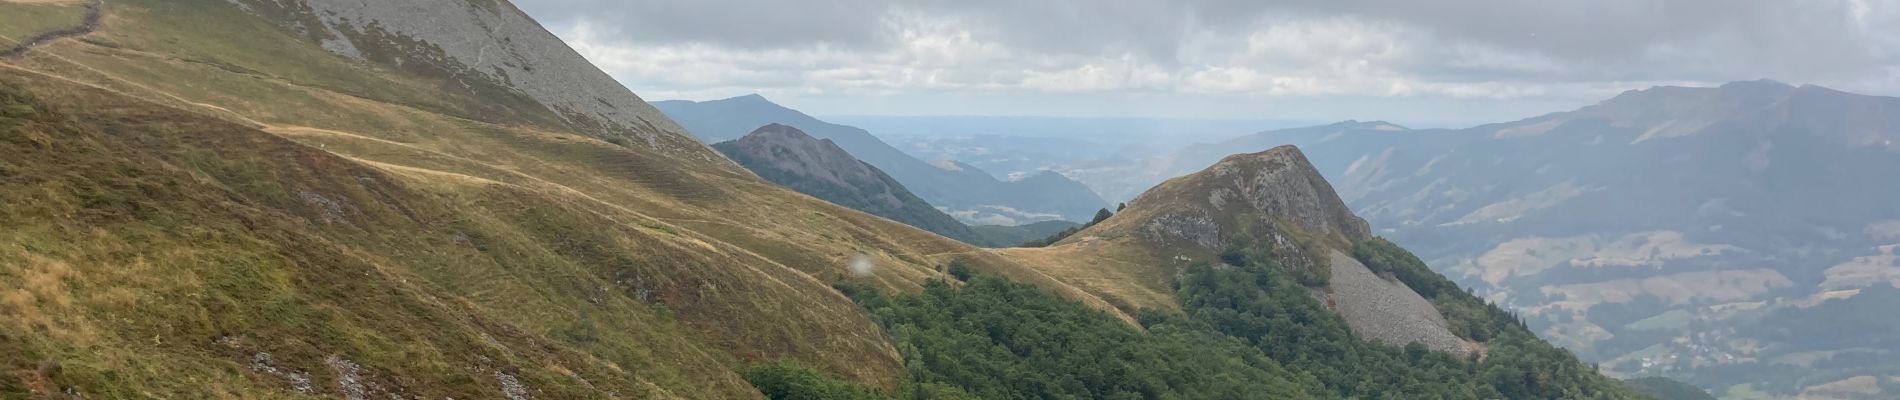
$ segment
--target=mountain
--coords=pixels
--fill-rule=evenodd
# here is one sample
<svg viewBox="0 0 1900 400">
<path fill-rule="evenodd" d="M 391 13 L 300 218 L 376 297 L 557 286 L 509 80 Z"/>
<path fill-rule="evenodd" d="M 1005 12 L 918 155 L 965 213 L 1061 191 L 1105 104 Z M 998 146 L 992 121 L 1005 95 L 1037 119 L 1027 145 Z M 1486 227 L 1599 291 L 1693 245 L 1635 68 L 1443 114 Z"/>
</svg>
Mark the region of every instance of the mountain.
<svg viewBox="0 0 1900 400">
<path fill-rule="evenodd" d="M 1155 170 L 1162 176 L 1214 162 L 1220 154 L 1285 144 L 1296 144 L 1320 161 L 1316 167 L 1335 182 L 1345 202 L 1396 242 L 1417 250 L 1436 269 L 1521 312 L 1547 337 L 1619 374 L 1671 376 L 1729 397 L 1754 392 L 1790 398 L 1817 386 L 1884 379 L 1900 372 L 1900 363 L 1862 361 L 1900 343 L 1877 329 L 1843 328 L 1840 335 L 1786 335 L 1786 319 L 1801 313 L 1829 313 L 1834 320 L 1881 319 L 1845 302 L 1870 290 L 1892 287 L 1900 273 L 1890 250 L 1899 243 L 1900 191 L 1884 183 L 1900 166 L 1900 99 L 1847 93 L 1820 87 L 1754 80 L 1709 88 L 1663 87 L 1627 92 L 1589 107 L 1517 121 L 1460 129 L 1412 130 L 1381 122 L 1357 122 L 1266 132 L 1187 150 L 1118 171 Z M 1077 176 L 1099 188 L 1113 182 Z M 1857 398 L 1879 398 L 1887 392 L 1877 390 Z M 1094 173 L 1113 177 L 1112 167 Z"/>
<path fill-rule="evenodd" d="M 1125 211 L 1068 239 L 1061 243 L 1087 242 L 1100 237 L 1134 238 L 1154 250 L 1175 251 L 1224 252 L 1235 242 L 1255 241 L 1273 244 L 1266 251 L 1276 257 L 1281 265 L 1312 268 L 1293 272 L 1309 285 L 1326 287 L 1314 295 L 1340 313 L 1359 335 L 1398 346 L 1421 342 L 1432 349 L 1466 355 L 1468 345 L 1451 333 L 1429 301 L 1400 282 L 1382 281 L 1350 255 L 1355 244 L 1372 239 L 1368 222 L 1354 215 L 1298 149 L 1287 145 L 1256 154 L 1233 155 L 1200 172 L 1164 182 L 1131 201 Z"/>
<path fill-rule="evenodd" d="M 978 234 L 968 226 L 941 212 L 913 194 L 883 172 L 853 157 L 828 139 L 816 139 L 793 127 L 770 123 L 737 140 L 717 143 L 714 148 L 766 180 L 833 203 L 887 218 L 968 243 L 981 243 Z"/>
<path fill-rule="evenodd" d="M 576 54 L 507 2 L 481 0 L 409 2 L 131 0 L 103 3 L 105 20 L 89 33 L 45 42 L 0 62 L 0 293 L 0 397 L 190 398 L 335 396 L 447 398 L 759 398 L 741 372 L 762 360 L 786 360 L 867 385 L 894 386 L 905 372 L 885 332 L 829 282 L 853 276 L 849 265 L 875 265 L 876 274 L 857 279 L 887 290 L 918 290 L 952 256 L 990 271 L 1028 271 L 1019 264 L 927 232 L 803 196 L 763 181 L 699 142 Z M 82 22 L 86 11 L 75 2 L 0 3 L 0 27 L 34 27 L 40 20 Z M 1022 281 L 1060 287 L 1022 272 Z"/>
<path fill-rule="evenodd" d="M 817 139 L 789 126 L 771 123 L 740 139 L 715 144 L 714 148 L 766 180 L 829 202 L 894 220 L 950 238 L 983 247 L 1011 247 L 1080 225 L 1065 221 L 1044 221 L 1021 225 L 967 225 L 933 207 L 880 170 L 853 157 L 828 139 Z"/>
<path fill-rule="evenodd" d="M 1295 398 L 1641 398 L 1429 271 L 1402 249 L 1372 237 L 1295 151 L 1238 157 L 1231 167 L 1191 177 L 1054 247 L 990 251 L 804 195 L 766 181 L 703 145 L 597 70 L 506 1 L 438 0 L 393 3 L 330 1 L 125 0 L 99 3 L 103 22 L 91 25 L 87 2 L 0 2 L 0 27 L 66 32 L 0 60 L 0 311 L 0 398 L 788 398 L 935 398 L 1240 397 L 1264 394 Z M 1367 294 L 1390 297 L 1406 308 L 1365 310 Z M 1209 225 L 1223 248 L 1173 244 L 1208 235 Z M 1432 349 L 1446 332 L 1471 345 Z M 1388 334 L 1392 329 L 1423 329 L 1426 335 Z"/>
<path fill-rule="evenodd" d="M 771 102 L 758 94 L 706 102 L 664 101 L 653 103 L 657 108 L 709 143 L 737 138 L 760 126 L 775 123 L 796 127 L 817 138 L 831 140 L 857 158 L 889 174 L 923 199 L 968 223 L 992 225 L 1011 225 L 1057 219 L 1084 221 L 1108 204 L 1086 187 L 1058 174 L 1044 172 L 1016 181 L 1000 180 L 973 166 L 953 161 L 925 162 L 896 149 L 861 129 L 829 123 Z"/>
<path fill-rule="evenodd" d="M 1003 249 L 1000 253 L 1025 262 L 1122 310 L 1174 310 L 1186 315 L 1186 323 L 1245 340 L 1285 366 L 1317 374 L 1326 387 L 1345 397 L 1558 398 L 1635 398 L 1620 385 L 1579 364 L 1571 354 L 1542 341 L 1512 316 L 1461 289 L 1400 248 L 1372 235 L 1369 223 L 1353 214 L 1299 149 L 1287 145 L 1259 153 L 1232 155 L 1203 170 L 1162 183 L 1137 197 L 1121 212 L 1047 248 Z M 1180 330 L 1164 316 L 1141 312 L 1149 330 Z M 1442 386 L 1426 382 L 1458 383 Z"/>
</svg>

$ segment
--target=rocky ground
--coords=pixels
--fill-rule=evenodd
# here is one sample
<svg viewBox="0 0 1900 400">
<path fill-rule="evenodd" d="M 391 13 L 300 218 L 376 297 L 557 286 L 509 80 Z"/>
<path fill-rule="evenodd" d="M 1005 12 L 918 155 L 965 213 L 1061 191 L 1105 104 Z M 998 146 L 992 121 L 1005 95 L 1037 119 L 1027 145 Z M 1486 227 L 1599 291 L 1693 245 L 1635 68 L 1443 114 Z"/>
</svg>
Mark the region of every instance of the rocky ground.
<svg viewBox="0 0 1900 400">
<path fill-rule="evenodd" d="M 1355 333 L 1366 338 L 1398 346 L 1419 342 L 1428 348 L 1464 356 L 1469 353 L 1466 342 L 1449 331 L 1446 321 L 1431 303 L 1401 282 L 1381 277 L 1353 258 L 1341 252 L 1333 251 L 1331 255 L 1331 274 L 1328 304 L 1341 314 Z"/>
</svg>

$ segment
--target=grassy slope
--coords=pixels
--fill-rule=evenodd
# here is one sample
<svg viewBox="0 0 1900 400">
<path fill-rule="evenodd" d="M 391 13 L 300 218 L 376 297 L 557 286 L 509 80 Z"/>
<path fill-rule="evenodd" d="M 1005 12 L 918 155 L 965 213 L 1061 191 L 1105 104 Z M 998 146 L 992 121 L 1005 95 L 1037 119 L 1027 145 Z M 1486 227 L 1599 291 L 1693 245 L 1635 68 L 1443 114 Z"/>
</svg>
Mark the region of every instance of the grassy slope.
<svg viewBox="0 0 1900 400">
<path fill-rule="evenodd" d="M 1143 227 L 1180 207 L 1201 207 L 1207 194 L 1220 190 L 1233 191 L 1226 179 L 1216 179 L 1210 172 L 1167 180 L 1145 193 L 1139 200 L 1108 219 L 1074 234 L 1049 247 L 1006 249 L 1003 253 L 1061 277 L 1063 281 L 1124 308 L 1179 309 L 1172 284 L 1179 271 L 1195 261 L 1217 260 L 1217 252 L 1186 242 L 1156 242 L 1137 233 Z M 1306 232 L 1298 226 L 1244 207 L 1227 207 L 1211 218 L 1229 237 L 1237 233 L 1250 238 L 1267 237 L 1274 232 L 1292 239 L 1289 243 L 1276 243 L 1276 247 L 1290 245 L 1278 254 L 1305 258 L 1301 260 L 1285 260 L 1287 265 L 1315 265 L 1325 269 L 1325 248 L 1349 252 L 1353 245 L 1340 235 Z"/>
<path fill-rule="evenodd" d="M 474 102 L 434 85 L 432 78 L 364 65 L 331 55 L 310 43 L 213 0 L 164 1 L 134 0 L 110 5 L 105 28 L 81 41 L 61 41 L 15 62 L 23 66 L 190 110 L 250 124 L 338 154 L 383 165 L 467 175 L 547 191 L 587 197 L 716 237 L 822 278 L 836 276 L 851 252 L 868 252 L 891 270 L 890 286 L 913 288 L 944 255 L 971 251 L 968 246 L 841 208 L 768 185 L 725 161 L 712 162 L 618 149 L 587 137 L 540 124 L 498 124 L 479 122 L 448 104 Z M 229 25 L 205 26 L 190 15 L 231 20 Z"/>
<path fill-rule="evenodd" d="M 552 397 L 580 396 L 599 390 L 655 394 L 692 389 L 744 394 L 744 388 L 701 346 L 681 340 L 684 328 L 621 296 L 605 296 L 599 305 L 533 293 L 579 283 L 554 280 L 586 278 L 512 271 L 503 259 L 546 249 L 546 245 L 498 235 L 455 240 L 461 232 L 508 233 L 481 229 L 447 198 L 405 190 L 398 178 L 248 128 L 186 114 L 108 93 L 8 71 L 5 75 L 4 167 L 7 247 L 0 248 L 1 276 L 9 316 L 0 368 L 22 379 L 3 382 L 5 392 L 74 387 L 96 397 L 211 397 L 226 393 L 290 395 L 294 386 L 251 367 L 264 352 L 273 368 L 311 372 L 318 383 L 335 380 L 324 360 L 334 356 L 369 368 L 362 375 L 386 389 L 427 396 L 492 397 L 499 393 L 499 373 L 515 377 Z M 437 297 L 459 281 L 431 275 L 512 274 L 514 279 L 490 282 L 486 290 L 517 290 L 516 313 L 503 313 L 475 300 Z M 591 344 L 558 342 L 543 322 L 583 308 L 601 309 L 586 327 L 602 334 Z M 598 383 L 594 388 L 573 384 L 580 379 Z M 634 348 L 631 343 L 673 344 Z"/>
<path fill-rule="evenodd" d="M 1098 228 L 1053 248 L 986 251 L 772 186 L 731 165 L 616 146 L 518 107 L 499 120 L 482 106 L 485 94 L 457 91 L 436 75 L 335 58 L 310 41 L 214 0 L 128 0 L 111 3 L 103 30 L 80 40 L 62 40 L 8 64 L 36 72 L 8 71 L 8 80 L 67 116 L 37 122 L 92 134 L 56 137 L 52 148 L 22 131 L 12 131 L 0 179 L 50 179 L 49 186 L 8 185 L 5 219 L 14 247 L 0 250 L 0 292 L 21 318 L 0 335 L 0 367 L 17 383 L 79 384 L 184 398 L 219 393 L 274 397 L 289 394 L 290 384 L 250 365 L 256 352 L 314 375 L 321 391 L 336 377 L 322 361 L 334 354 L 363 365 L 386 387 L 458 397 L 494 397 L 499 370 L 537 389 L 739 397 L 753 395 L 732 371 L 761 360 L 788 357 L 861 383 L 890 386 L 903 372 L 888 339 L 848 301 L 821 283 L 842 278 L 845 259 L 870 254 L 879 271 L 866 281 L 888 289 L 914 290 L 949 258 L 1062 294 L 1132 322 L 1126 311 L 1137 307 L 1174 309 L 1170 266 L 1214 255 L 1143 243 L 1122 232 Z M 208 386 L 154 378 L 174 376 L 233 384 Z M 66 215 L 102 212 L 118 219 L 66 219 Z M 62 175 L 63 170 L 108 174 L 99 177 Z M 160 178 L 160 191 L 137 183 Z M 50 160 L 27 157 L 50 148 Z"/>
<path fill-rule="evenodd" d="M 0 1 L 0 49 L 5 49 L 42 32 L 52 31 L 78 25 L 82 22 L 86 10 L 80 4 L 70 3 L 24 3 Z"/>
<path fill-rule="evenodd" d="M 119 145 L 129 152 L 166 151 L 187 153 L 148 162 L 191 172 L 189 193 L 227 189 L 272 202 L 235 207 L 203 201 L 149 201 L 145 207 L 182 213 L 178 221 L 237 220 L 220 212 L 250 209 L 263 216 L 311 207 L 293 188 L 346 176 L 373 177 L 379 187 L 317 192 L 364 194 L 341 209 L 375 210 L 376 193 L 406 193 L 410 198 L 354 224 L 325 224 L 320 216 L 273 230 L 297 237 L 263 238 L 249 231 L 230 232 L 230 253 L 277 259 L 278 288 L 299 290 L 338 257 L 376 270 L 371 279 L 349 279 L 349 285 L 394 285 L 420 300 L 455 305 L 441 314 L 488 321 L 543 348 L 571 355 L 565 362 L 526 362 L 523 370 L 600 370 L 637 375 L 661 389 L 714 388 L 740 397 L 746 389 L 729 370 L 762 359 L 791 357 L 867 384 L 891 384 L 901 372 L 887 339 L 846 300 L 820 282 L 841 278 L 843 260 L 865 252 L 880 265 L 873 282 L 888 288 L 915 289 L 936 264 L 961 254 L 985 269 L 1027 274 L 1019 265 L 943 238 L 783 190 L 734 169 L 622 147 L 530 120 L 522 124 L 498 124 L 465 118 L 460 94 L 438 89 L 429 77 L 348 62 L 265 23 L 234 14 L 219 1 L 132 1 L 111 3 L 104 29 L 81 40 L 58 41 L 9 64 L 55 76 L 13 71 L 9 79 L 89 120 L 118 121 L 130 113 L 183 119 L 186 111 L 227 120 L 194 144 L 169 133 L 193 130 L 164 124 L 123 127 L 143 140 Z M 117 341 L 94 342 L 91 348 L 120 350 L 89 360 L 77 349 L 35 351 L 6 359 L 14 370 L 33 370 L 32 362 L 76 357 L 66 364 L 112 365 L 130 360 L 167 370 L 218 367 L 203 378 L 244 372 L 265 383 L 275 380 L 207 347 L 206 326 L 155 333 L 161 342 L 182 343 L 177 353 L 131 345 L 149 333 L 137 325 L 73 322 Z M 191 253 L 198 243 L 173 241 L 157 233 L 198 224 L 138 228 L 121 224 L 58 221 L 60 213 L 87 208 L 70 200 L 60 211 L 8 213 L 22 234 L 47 230 L 45 242 L 123 243 L 119 255 Z M 324 354 L 337 353 L 420 387 L 452 387 L 457 378 L 405 369 L 378 350 L 413 347 L 353 338 L 369 334 L 303 336 L 297 329 L 242 326 L 215 330 L 253 336 L 245 329 L 278 330 L 275 336 L 243 342 L 297 342 L 301 353 L 276 357 L 317 372 Z M 134 298 L 161 298 L 187 292 L 194 276 L 215 274 L 172 259 L 143 285 L 117 286 L 52 278 L 79 297 L 108 293 Z M 347 292 L 285 294 L 317 310 L 360 310 L 355 319 L 371 323 L 408 320 L 414 312 L 380 309 L 385 300 L 353 299 Z M 70 247 L 53 250 L 20 247 L 0 256 L 9 266 L 8 289 L 27 290 L 31 259 L 79 266 L 100 248 Z M 289 175 L 270 152 L 297 152 L 330 167 Z M 440 317 L 409 328 L 421 332 L 477 332 Z M 153 102 L 135 107 L 92 109 L 76 105 L 112 101 L 136 103 L 90 85 Z M 278 246 L 328 242 L 330 255 L 288 254 Z M 465 343 L 416 349 L 442 357 L 469 357 Z M 226 289 L 198 289 L 205 294 L 249 299 L 248 282 Z M 555 378 L 517 372 L 531 386 L 554 384 Z M 132 200 L 149 194 L 112 186 L 109 195 Z M 204 163 L 224 163 L 225 176 L 194 170 Z M 117 381 L 117 387 L 167 391 L 135 380 Z M 79 240 L 86 235 L 118 236 L 142 231 L 142 238 Z M 220 315 L 214 308 L 186 308 L 182 315 Z M 114 310 L 106 305 L 83 304 L 75 310 Z M 209 26 L 186 14 L 228 22 Z M 270 146 L 234 145 L 230 136 Z M 1051 279 L 1028 276 L 1024 280 L 1055 286 Z M 35 176 L 53 171 L 22 171 L 11 176 Z M 110 165 L 99 170 L 146 169 Z"/>
</svg>

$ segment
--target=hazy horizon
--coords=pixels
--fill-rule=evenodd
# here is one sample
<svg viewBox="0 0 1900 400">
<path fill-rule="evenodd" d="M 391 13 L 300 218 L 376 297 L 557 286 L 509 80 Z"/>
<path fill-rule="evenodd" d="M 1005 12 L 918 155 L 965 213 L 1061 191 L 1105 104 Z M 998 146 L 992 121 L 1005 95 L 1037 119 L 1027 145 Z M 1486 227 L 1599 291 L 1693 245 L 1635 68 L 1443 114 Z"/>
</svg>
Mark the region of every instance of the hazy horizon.
<svg viewBox="0 0 1900 400">
<path fill-rule="evenodd" d="M 1900 95 L 1900 29 L 1900 3 L 1889 1 L 1755 2 L 1701 1 L 1663 2 L 1338 2 L 1133 1 L 1106 8 L 1086 2 L 961 2 L 858 0 L 792 4 L 752 0 L 613 2 L 593 0 L 532 0 L 518 5 L 624 85 L 649 99 L 711 100 L 759 92 L 788 107 L 823 116 L 1001 116 L 1307 120 L 1383 120 L 1410 125 L 1447 126 L 1515 120 L 1585 106 L 1628 90 L 1664 85 L 1705 86 L 1764 78 L 1876 95 Z"/>
</svg>

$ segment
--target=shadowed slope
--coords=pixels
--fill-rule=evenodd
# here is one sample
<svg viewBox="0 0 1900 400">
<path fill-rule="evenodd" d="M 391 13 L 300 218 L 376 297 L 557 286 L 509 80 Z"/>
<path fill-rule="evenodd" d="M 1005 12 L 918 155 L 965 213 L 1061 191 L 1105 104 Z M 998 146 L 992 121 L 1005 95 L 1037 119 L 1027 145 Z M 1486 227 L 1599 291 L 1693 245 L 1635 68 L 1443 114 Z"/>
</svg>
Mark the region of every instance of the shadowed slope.
<svg viewBox="0 0 1900 400">
<path fill-rule="evenodd" d="M 770 123 L 739 139 L 715 144 L 715 148 L 731 159 L 767 180 L 836 204 L 887 218 L 968 243 L 980 244 L 978 236 L 970 227 L 939 211 L 880 170 L 856 159 L 828 139 L 816 139 L 793 127 Z"/>
</svg>

